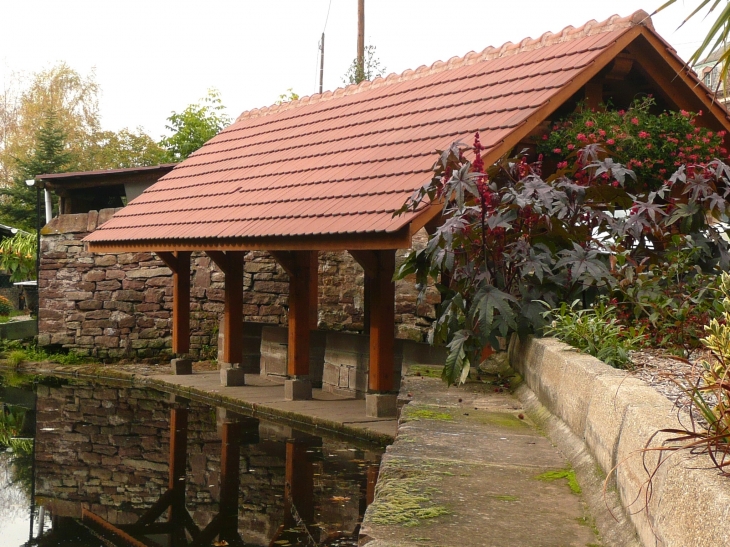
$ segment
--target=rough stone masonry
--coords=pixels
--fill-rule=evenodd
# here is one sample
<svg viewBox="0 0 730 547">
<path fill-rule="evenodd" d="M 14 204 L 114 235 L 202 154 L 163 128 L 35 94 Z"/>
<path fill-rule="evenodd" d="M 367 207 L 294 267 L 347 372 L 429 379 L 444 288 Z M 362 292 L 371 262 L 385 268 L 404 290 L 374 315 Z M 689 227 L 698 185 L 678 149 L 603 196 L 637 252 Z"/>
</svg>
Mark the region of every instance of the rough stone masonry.
<svg viewBox="0 0 730 547">
<path fill-rule="evenodd" d="M 53 219 L 42 231 L 39 289 L 39 345 L 44 346 L 59 346 L 99 358 L 164 359 L 169 358 L 171 343 L 172 273 L 153 252 L 96 254 L 85 251 L 82 239 L 114 214 L 115 208 L 87 213 L 62 215 Z M 363 270 L 347 253 L 321 252 L 319 256 L 319 305 L 318 328 L 324 330 L 358 332 L 363 330 Z M 191 352 L 194 357 L 214 358 L 217 353 L 217 334 L 223 310 L 224 290 L 224 275 L 205 254 L 194 253 L 191 267 Z M 245 256 L 244 321 L 283 326 L 287 325 L 288 276 L 267 252 L 254 251 Z M 435 289 L 430 290 L 426 302 L 419 305 L 413 278 L 396 283 L 396 337 L 423 342 L 434 318 L 439 296 Z M 424 246 L 427 236 L 422 230 L 414 239 L 414 246 Z M 396 255 L 401 259 L 407 251 L 403 250 Z"/>
</svg>

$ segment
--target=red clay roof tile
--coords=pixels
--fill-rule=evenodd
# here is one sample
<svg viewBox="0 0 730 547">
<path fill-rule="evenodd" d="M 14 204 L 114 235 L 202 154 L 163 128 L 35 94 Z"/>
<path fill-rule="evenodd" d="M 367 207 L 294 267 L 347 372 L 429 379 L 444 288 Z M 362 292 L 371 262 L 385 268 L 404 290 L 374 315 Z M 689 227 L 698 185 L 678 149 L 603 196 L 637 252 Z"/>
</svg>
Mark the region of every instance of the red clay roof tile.
<svg viewBox="0 0 730 547">
<path fill-rule="evenodd" d="M 455 140 L 469 141 L 477 129 L 487 150 L 494 149 L 582 72 L 592 66 L 596 58 L 633 27 L 646 19 L 643 11 L 626 18 L 613 17 L 601 24 L 593 21 L 576 30 L 569 26 L 561 32 L 475 53 L 362 84 L 243 114 L 232 124 L 85 239 L 95 245 L 172 241 L 232 238 L 245 242 L 258 238 L 393 233 L 405 228 L 419 212 L 393 217 L 408 196 L 428 179 L 435 149 L 448 147 Z"/>
</svg>

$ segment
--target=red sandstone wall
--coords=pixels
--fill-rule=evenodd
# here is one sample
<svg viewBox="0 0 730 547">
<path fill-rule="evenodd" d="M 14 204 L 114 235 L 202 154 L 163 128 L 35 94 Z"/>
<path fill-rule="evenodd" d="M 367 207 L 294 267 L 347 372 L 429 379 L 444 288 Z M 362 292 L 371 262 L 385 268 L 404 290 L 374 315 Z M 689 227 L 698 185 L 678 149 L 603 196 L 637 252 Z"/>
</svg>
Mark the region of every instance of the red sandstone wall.
<svg viewBox="0 0 730 547">
<path fill-rule="evenodd" d="M 81 240 L 115 212 L 111 209 L 85 214 L 63 215 L 52 220 L 42 231 L 41 262 L 39 292 L 40 346 L 58 345 L 101 358 L 165 359 L 171 348 L 172 279 L 170 270 L 152 253 L 123 253 L 95 254 L 85 251 Z M 358 332 L 363 328 L 363 271 L 348 253 L 319 253 L 319 329 Z M 193 254 L 191 294 L 191 351 L 193 355 L 213 358 L 216 354 L 218 325 L 223 311 L 224 276 L 206 255 Z M 245 257 L 244 302 L 245 321 L 281 325 L 287 325 L 288 275 L 266 252 L 250 252 Z M 434 305 L 440 300 L 437 291 L 431 291 L 425 304 L 417 305 L 413 280 L 404 280 L 396 284 L 396 335 L 401 338 L 423 342 L 434 316 Z M 426 233 L 418 233 L 414 245 L 425 245 Z"/>
</svg>

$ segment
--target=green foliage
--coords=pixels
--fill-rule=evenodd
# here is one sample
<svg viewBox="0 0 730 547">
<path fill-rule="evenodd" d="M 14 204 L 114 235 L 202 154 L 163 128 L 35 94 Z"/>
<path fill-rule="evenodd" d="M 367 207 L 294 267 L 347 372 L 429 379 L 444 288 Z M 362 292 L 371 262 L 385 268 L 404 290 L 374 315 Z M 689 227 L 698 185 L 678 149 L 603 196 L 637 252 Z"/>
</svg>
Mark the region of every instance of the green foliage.
<svg viewBox="0 0 730 547">
<path fill-rule="evenodd" d="M 538 151 L 559 162 L 558 167 L 565 167 L 577 154 L 579 150 L 589 145 L 597 145 L 606 150 L 610 157 L 635 172 L 635 180 L 629 180 L 624 186 L 630 191 L 656 191 L 666 183 L 672 173 L 682 164 L 710 163 L 714 157 L 727 157 L 727 150 L 723 147 L 724 131 L 715 132 L 697 125 L 697 115 L 686 111 L 655 112 L 655 100 L 649 96 L 636 100 L 627 111 L 605 110 L 593 111 L 583 107 L 563 120 L 556 122 L 543 138 Z M 575 173 L 577 180 L 588 174 Z"/>
<path fill-rule="evenodd" d="M 650 346 L 664 348 L 671 351 L 678 349 L 686 356 L 701 346 L 701 338 L 711 315 L 721 312 L 720 303 L 714 296 L 720 279 L 715 273 L 704 273 L 702 264 L 706 252 L 700 247 L 693 247 L 685 239 L 675 236 L 670 247 L 664 251 L 664 262 L 635 261 L 624 253 L 616 254 L 612 272 L 617 281 L 613 293 L 618 318 L 621 323 L 641 326 L 648 338 L 647 342 Z"/>
<path fill-rule="evenodd" d="M 95 141 L 88 152 L 95 169 L 112 169 L 156 165 L 167 162 L 168 156 L 167 152 L 139 127 L 134 131 L 125 128 L 117 132 L 111 131 L 100 131 L 95 136 Z"/>
<path fill-rule="evenodd" d="M 703 375 L 696 383 L 687 387 L 680 384 L 690 401 L 690 410 L 698 412 L 703 420 L 694 420 L 694 412 L 690 412 L 692 419 L 689 424 L 683 424 L 685 429 L 665 429 L 660 431 L 676 435 L 669 441 L 673 444 L 666 444 L 659 449 L 663 451 L 673 451 L 688 449 L 695 453 L 701 451 L 707 453 L 720 471 L 726 476 L 730 476 L 730 274 L 723 272 L 720 279 L 719 291 L 723 297 L 721 319 L 712 319 L 709 325 L 705 327 L 706 335 L 701 341 L 712 356 L 701 362 Z"/>
<path fill-rule="evenodd" d="M 181 161 L 197 150 L 216 135 L 225 127 L 231 123 L 231 119 L 224 113 L 225 108 L 221 101 L 220 94 L 216 89 L 210 89 L 207 96 L 197 103 L 189 105 L 186 109 L 179 113 L 173 112 L 167 119 L 169 123 L 165 128 L 173 133 L 161 139 L 159 145 L 167 151 L 168 161 L 175 162 Z"/>
<path fill-rule="evenodd" d="M 545 329 L 545 335 L 553 336 L 578 349 L 603 361 L 611 366 L 619 368 L 624 368 L 630 365 L 629 351 L 640 348 L 644 341 L 643 328 L 638 330 L 620 325 L 616 315 L 616 307 L 608 306 L 601 300 L 592 308 L 580 309 L 580 301 L 576 300 L 570 306 L 563 302 L 560 306 L 547 311 L 544 315 L 552 321 Z"/>
<path fill-rule="evenodd" d="M 0 296 L 0 316 L 5 316 L 5 317 L 9 316 L 12 311 L 13 311 L 13 307 L 11 303 L 6 297 Z"/>
<path fill-rule="evenodd" d="M 4 405 L 0 409 L 0 447 L 7 447 L 11 446 L 11 441 L 12 437 L 18 436 L 22 430 L 25 411 L 17 407 L 13 407 Z"/>
<path fill-rule="evenodd" d="M 566 479 L 569 487 L 574 494 L 581 494 L 582 490 L 576 478 L 575 473 L 571 468 L 554 471 L 548 471 L 537 476 L 536 479 L 545 482 L 550 482 L 561 479 Z"/>
<path fill-rule="evenodd" d="M 423 298 L 430 277 L 443 297 L 429 341 L 449 348 L 443 376 L 447 383 L 463 382 L 479 360 L 486 344 L 499 349 L 499 338 L 514 334 L 540 333 L 546 325 L 543 300 L 550 309 L 600 292 L 609 293 L 618 282 L 613 274 L 618 258 L 637 264 L 664 264 L 668 248 L 698 248 L 696 258 L 703 272 L 730 266 L 730 252 L 725 225 L 721 223 L 728 209 L 730 167 L 718 160 L 681 167 L 657 188 L 643 188 L 633 171 L 614 161 L 598 143 L 590 143 L 570 157 L 571 163 L 561 165 L 557 172 L 543 179 L 540 162 L 529 163 L 525 156 L 505 157 L 486 170 L 481 158 L 482 147 L 477 135 L 472 149 L 456 143 L 438 155 L 433 178 L 411 196 L 400 212 L 417 210 L 428 203 L 441 204 L 443 223 L 430 237 L 425 248 L 411 251 L 396 274 L 397 279 L 414 273 Z"/>
<path fill-rule="evenodd" d="M 36 279 L 37 238 L 35 234 L 18 231 L 14 236 L 5 239 L 0 242 L 0 269 L 10 273 L 10 282 L 16 282 Z"/>
<path fill-rule="evenodd" d="M 376 56 L 376 46 L 370 45 L 365 48 L 364 55 L 364 63 L 362 67 L 356 58 L 355 58 L 342 79 L 343 84 L 358 84 L 363 81 L 368 80 L 372 80 L 379 76 L 383 76 L 387 70 L 385 66 L 382 66 L 380 61 Z"/>
<path fill-rule="evenodd" d="M 26 230 L 32 230 L 36 228 L 37 218 L 36 214 L 37 192 L 36 188 L 27 186 L 25 181 L 34 178 L 38 175 L 63 172 L 72 163 L 72 156 L 66 149 L 66 135 L 59 123 L 56 113 L 52 110 L 45 113 L 41 126 L 36 132 L 32 150 L 26 158 L 20 159 L 16 158 L 16 171 L 11 185 L 0 189 L 0 199 L 4 198 L 0 222 Z"/>
<path fill-rule="evenodd" d="M 275 104 L 280 105 L 286 102 L 297 100 L 300 98 L 299 94 L 295 93 L 292 88 L 288 88 L 286 92 L 282 94 L 280 94 L 278 99 Z"/>
</svg>

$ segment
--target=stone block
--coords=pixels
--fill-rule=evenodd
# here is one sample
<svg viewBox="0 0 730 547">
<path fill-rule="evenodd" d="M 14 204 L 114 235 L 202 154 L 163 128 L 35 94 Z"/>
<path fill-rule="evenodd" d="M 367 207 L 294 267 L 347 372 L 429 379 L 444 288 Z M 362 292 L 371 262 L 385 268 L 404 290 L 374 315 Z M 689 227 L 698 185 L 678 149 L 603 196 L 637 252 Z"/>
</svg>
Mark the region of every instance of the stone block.
<svg viewBox="0 0 730 547">
<path fill-rule="evenodd" d="M 165 267 L 153 267 L 151 268 L 143 268 L 135 269 L 127 271 L 126 276 L 130 279 L 145 279 L 154 277 L 165 276 L 171 276 L 172 272 L 169 268 Z"/>
<path fill-rule="evenodd" d="M 397 395 L 389 393 L 369 393 L 365 395 L 366 405 L 366 417 L 387 418 L 393 418 L 396 416 L 397 408 Z"/>
<path fill-rule="evenodd" d="M 171 360 L 171 364 L 174 375 L 188 375 L 192 374 L 192 360 L 183 358 L 177 358 Z"/>
<path fill-rule="evenodd" d="M 95 256 L 94 263 L 97 266 L 111 266 L 117 264 L 117 257 L 112 254 L 107 254 L 103 255 Z"/>
<path fill-rule="evenodd" d="M 312 386 L 311 381 L 307 378 L 295 378 L 285 380 L 284 389 L 285 393 L 284 397 L 286 401 L 305 400 L 312 400 Z"/>
<path fill-rule="evenodd" d="M 41 229 L 41 234 L 45 236 L 56 234 L 83 233 L 87 233 L 88 217 L 88 213 L 81 213 L 79 214 L 63 214 L 54 218 Z"/>
<path fill-rule="evenodd" d="M 140 292 L 132 290 L 119 290 L 114 292 L 112 296 L 113 300 L 129 302 L 143 302 L 144 298 L 144 294 Z"/>
<path fill-rule="evenodd" d="M 241 386 L 245 385 L 245 373 L 242 369 L 238 367 L 238 364 L 230 365 L 232 364 L 221 363 L 220 374 L 221 386 L 227 387 L 236 386 Z"/>
</svg>

